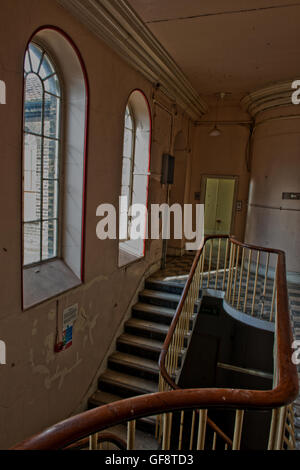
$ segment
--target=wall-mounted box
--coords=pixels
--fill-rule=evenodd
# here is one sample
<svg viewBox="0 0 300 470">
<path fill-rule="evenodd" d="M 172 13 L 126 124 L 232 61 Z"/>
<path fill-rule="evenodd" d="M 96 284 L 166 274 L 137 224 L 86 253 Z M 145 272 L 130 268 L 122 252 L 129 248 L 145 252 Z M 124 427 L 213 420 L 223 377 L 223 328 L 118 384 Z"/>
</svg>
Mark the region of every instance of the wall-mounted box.
<svg viewBox="0 0 300 470">
<path fill-rule="evenodd" d="M 175 162 L 175 158 L 172 156 L 168 154 L 164 154 L 163 156 L 162 163 L 162 172 L 161 183 L 164 184 L 170 184 L 168 185 L 174 184 L 174 176 Z"/>
</svg>

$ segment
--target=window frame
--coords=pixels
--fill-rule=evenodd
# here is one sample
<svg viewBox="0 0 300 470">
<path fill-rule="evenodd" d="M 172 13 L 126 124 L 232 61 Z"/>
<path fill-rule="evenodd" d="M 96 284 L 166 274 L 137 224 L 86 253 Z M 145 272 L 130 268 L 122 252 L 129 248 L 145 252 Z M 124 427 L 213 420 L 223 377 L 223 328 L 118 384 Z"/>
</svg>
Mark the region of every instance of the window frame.
<svg viewBox="0 0 300 470">
<path fill-rule="evenodd" d="M 136 119 L 133 108 L 130 103 L 127 103 L 125 110 L 125 116 L 126 118 L 126 112 L 128 108 L 132 124 L 133 129 L 127 129 L 125 125 L 125 119 L 124 120 L 123 146 L 122 165 L 122 179 L 123 177 L 123 163 L 124 159 L 129 159 L 131 163 L 130 166 L 130 179 L 128 187 L 129 188 L 128 209 L 131 207 L 133 198 L 133 192 L 134 174 L 135 164 L 136 142 Z M 124 141 L 125 133 L 126 129 L 131 131 L 131 158 L 124 156 Z M 130 240 L 130 231 L 132 216 L 127 212 L 127 238 L 121 241 L 125 242 Z M 122 193 L 122 188 L 128 185 L 123 185 L 121 179 L 121 195 Z"/>
<path fill-rule="evenodd" d="M 123 120 L 127 106 L 130 106 L 133 111 L 135 122 L 134 155 L 134 164 L 132 174 L 132 180 L 131 203 L 142 204 L 146 207 L 148 212 L 150 173 L 152 142 L 152 117 L 151 108 L 147 97 L 142 89 L 134 88 L 127 97 L 126 105 L 124 102 L 123 115 Z M 129 265 L 140 261 L 146 256 L 147 230 L 147 216 L 145 222 L 145 236 L 136 240 L 130 237 L 125 240 L 122 232 L 122 239 L 119 233 L 118 244 L 118 255 L 117 259 L 118 267 L 122 269 Z M 120 187 L 122 196 L 123 167 L 123 163 L 121 166 L 122 172 Z M 121 220 L 121 211 L 119 217 L 119 222 L 123 224 Z M 130 223 L 130 219 L 127 213 L 127 219 Z M 128 233 L 131 235 L 131 228 Z M 124 214 L 124 209 L 120 208 Z"/>
<path fill-rule="evenodd" d="M 90 85 L 86 65 L 80 50 L 71 36 L 60 27 L 51 25 L 37 27 L 30 36 L 25 46 L 22 65 L 20 71 L 22 82 L 21 96 L 24 97 L 24 68 L 25 54 L 30 43 L 35 43 L 44 47 L 53 62 L 60 77 L 64 98 L 63 115 L 61 131 L 63 147 L 61 150 L 63 159 L 61 178 L 63 185 L 61 192 L 63 196 L 61 232 L 61 257 L 47 261 L 37 266 L 31 266 L 27 269 L 23 265 L 23 212 L 22 197 L 24 160 L 23 156 L 24 106 L 22 106 L 23 125 L 20 122 L 20 164 L 21 168 L 20 177 L 20 258 L 21 280 L 21 304 L 23 313 L 55 298 L 59 299 L 68 292 L 84 284 L 86 272 L 86 214 L 87 202 L 86 197 L 89 135 Z M 73 152 L 76 152 L 76 165 L 71 165 Z M 76 183 L 76 191 L 70 196 L 74 180 Z"/>
<path fill-rule="evenodd" d="M 22 148 L 23 153 L 22 176 L 22 269 L 27 269 L 53 262 L 62 259 L 63 214 L 64 188 L 64 129 L 65 111 L 64 107 L 65 99 L 64 93 L 65 87 L 62 73 L 50 48 L 40 39 L 32 38 L 28 43 L 25 53 L 25 58 L 31 44 L 42 51 L 40 63 L 37 72 L 33 71 L 30 55 L 29 56 L 31 71 L 27 73 L 25 71 L 25 60 L 23 70 L 24 77 L 23 98 L 23 107 Z M 57 166 L 57 178 L 53 179 L 57 184 L 57 217 L 49 219 L 57 222 L 56 237 L 56 254 L 54 257 L 43 259 L 43 223 L 47 222 L 43 217 L 43 181 L 43 154 L 41 151 L 41 186 L 40 190 L 41 200 L 41 217 L 33 221 L 24 221 L 24 185 L 25 167 L 24 169 L 25 157 L 25 139 L 27 135 L 31 135 L 41 138 L 42 142 L 46 139 L 57 142 L 58 165 Z M 25 97 L 26 89 L 26 77 L 31 73 L 36 75 L 41 82 L 43 90 L 43 97 L 41 127 L 41 135 L 25 130 L 25 107 L 26 101 Z M 40 224 L 40 245 L 39 260 L 28 264 L 24 264 L 25 250 L 24 244 L 25 240 L 24 235 L 24 230 L 25 224 L 35 223 Z M 58 138 L 53 138 L 44 134 L 44 117 L 45 93 L 59 99 L 58 124 Z M 56 73 L 52 74 L 57 76 L 60 89 L 60 96 L 55 95 L 45 90 L 44 80 L 39 74 L 45 54 Z M 52 78 L 50 74 L 47 79 Z"/>
</svg>

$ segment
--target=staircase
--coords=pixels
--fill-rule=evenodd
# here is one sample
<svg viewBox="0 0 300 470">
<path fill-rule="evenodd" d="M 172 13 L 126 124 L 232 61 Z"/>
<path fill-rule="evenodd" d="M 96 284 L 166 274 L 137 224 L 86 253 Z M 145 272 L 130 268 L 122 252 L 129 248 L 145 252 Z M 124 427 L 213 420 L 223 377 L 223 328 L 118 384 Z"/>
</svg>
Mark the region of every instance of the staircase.
<svg viewBox="0 0 300 470">
<path fill-rule="evenodd" d="M 149 278 L 145 284 L 145 288 L 139 295 L 139 302 L 133 306 L 131 318 L 125 323 L 124 332 L 117 340 L 116 351 L 109 357 L 107 370 L 98 378 L 98 390 L 89 398 L 89 409 L 141 394 L 153 393 L 158 391 L 159 371 L 158 361 L 162 346 L 180 299 L 184 285 L 181 283 L 161 281 Z M 144 419 L 139 424 L 143 429 L 155 426 L 155 420 Z"/>
<path fill-rule="evenodd" d="M 116 351 L 108 358 L 107 369 L 99 378 L 98 389 L 89 400 L 89 408 L 99 407 L 95 412 L 91 411 L 70 418 L 17 445 L 14 449 L 65 449 L 77 439 L 79 446 L 88 435 L 90 449 L 98 449 L 98 440 L 100 432 L 101 445 L 114 439 L 121 449 L 147 448 L 147 436 L 139 431 L 141 446 L 136 441 L 135 423 L 144 431 L 151 432 L 152 445 L 154 428 L 161 439 L 155 441 L 155 445 L 165 451 L 172 449 L 182 450 L 186 440 L 190 449 L 237 450 L 247 447 L 247 433 L 249 429 L 249 407 L 268 420 L 268 433 L 264 447 L 270 450 L 295 449 L 298 445 L 299 434 L 300 400 L 297 396 L 299 380 L 296 369 L 290 361 L 291 347 L 289 310 L 293 316 L 295 340 L 300 338 L 300 286 L 289 285 L 290 307 L 287 300 L 285 257 L 281 251 L 242 244 L 230 236 L 206 237 L 202 248 L 196 255 L 176 317 L 174 317 L 183 288 L 179 275 L 172 283 L 153 277 L 146 281 L 145 288 L 140 294 L 138 303 L 133 307 L 131 318 L 124 324 L 124 331 L 116 341 Z M 200 306 L 199 289 L 206 296 L 205 288 L 225 291 L 226 304 L 242 312 L 246 309 L 246 315 L 260 317 L 270 322 L 276 318 L 278 327 L 275 331 L 276 347 L 271 347 L 276 371 L 274 385 L 277 391 L 252 388 L 249 394 L 238 388 L 200 388 L 176 390 L 175 375 L 182 364 L 189 368 L 187 355 L 182 362 L 184 343 L 197 336 L 196 316 Z M 217 364 L 222 369 L 241 374 L 249 374 L 270 379 L 270 374 L 257 369 L 255 362 L 252 369 L 244 369 L 244 363 L 232 364 L 226 358 Z M 218 427 L 213 415 L 219 408 L 230 413 L 228 426 Z M 161 356 L 162 371 L 159 389 L 165 393 L 152 394 L 158 390 L 159 370 L 157 363 L 163 345 L 163 352 Z M 255 344 L 256 351 L 260 355 L 259 343 L 250 338 L 250 345 Z M 246 280 L 243 274 L 244 265 L 243 260 L 247 260 L 248 266 Z M 276 279 L 269 271 L 269 266 L 276 266 Z M 225 241 L 225 259 L 221 260 L 221 248 Z M 254 421 L 255 430 L 261 430 L 260 422 Z M 244 343 L 239 331 L 236 331 L 242 347 Z M 122 427 L 122 443 L 119 437 L 118 427 Z M 265 415 L 272 410 L 272 421 Z M 142 410 L 143 419 L 139 419 L 140 413 L 134 410 Z M 191 324 L 195 327 L 193 337 L 191 333 Z M 194 376 L 201 366 L 197 363 Z M 260 272 L 265 272 L 265 276 L 261 280 Z M 166 382 L 171 390 L 164 389 Z M 173 318 L 172 330 L 168 329 Z M 217 248 L 217 257 L 212 253 Z M 156 415 L 163 417 L 156 421 Z M 211 329 L 215 319 L 211 319 Z M 213 265 L 214 258 L 218 262 Z M 220 336 L 224 331 L 220 328 Z M 250 263 L 256 259 L 256 264 Z M 118 400 L 118 406 L 113 405 Z"/>
<path fill-rule="evenodd" d="M 293 327 L 294 339 L 300 341 L 300 284 L 288 284 L 289 297 L 290 303 L 290 307 Z M 295 428 L 296 446 L 297 450 L 300 450 L 300 394 L 298 398 L 294 403 L 295 424 Z M 298 371 L 299 381 L 300 383 L 300 365 L 297 366 Z"/>
<path fill-rule="evenodd" d="M 89 409 L 93 408 L 138 395 L 158 392 L 159 369 L 158 361 L 162 346 L 180 299 L 184 284 L 183 282 L 170 282 L 149 278 L 145 284 L 145 288 L 139 295 L 139 302 L 133 306 L 131 318 L 125 323 L 123 334 L 118 338 L 115 351 L 108 359 L 107 370 L 98 378 L 98 390 L 89 398 Z M 300 287 L 296 285 L 288 285 L 295 340 L 300 340 Z M 297 449 L 300 449 L 300 396 L 294 404 Z M 155 425 L 154 417 L 138 420 L 138 427 L 143 430 L 153 432 Z M 265 298 L 265 304 L 270 308 L 272 290 L 267 286 Z M 252 297 L 253 283 L 253 275 L 251 275 L 249 285 L 249 296 Z M 255 314 L 259 317 L 260 305 L 255 307 Z M 259 276 L 258 290 L 262 282 Z M 217 287 L 221 289 L 220 280 Z M 242 289 L 246 288 L 243 282 Z M 215 280 L 213 274 L 212 284 Z M 298 365 L 299 375 L 300 369 Z"/>
</svg>

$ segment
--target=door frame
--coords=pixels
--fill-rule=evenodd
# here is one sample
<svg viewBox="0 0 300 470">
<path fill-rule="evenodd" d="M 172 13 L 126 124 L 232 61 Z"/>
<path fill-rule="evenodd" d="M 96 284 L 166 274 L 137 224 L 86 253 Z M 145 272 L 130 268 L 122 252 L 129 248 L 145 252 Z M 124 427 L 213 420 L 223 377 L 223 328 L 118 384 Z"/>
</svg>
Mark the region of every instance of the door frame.
<svg viewBox="0 0 300 470">
<path fill-rule="evenodd" d="M 231 219 L 230 232 L 229 236 L 233 234 L 233 229 L 235 221 L 236 207 L 238 195 L 239 177 L 240 176 L 232 175 L 227 175 L 221 174 L 223 175 L 213 174 L 203 174 L 201 175 L 200 184 L 200 204 L 205 204 L 206 188 L 207 179 L 209 178 L 220 179 L 225 179 L 234 180 L 235 182 L 233 200 L 232 214 Z"/>
</svg>

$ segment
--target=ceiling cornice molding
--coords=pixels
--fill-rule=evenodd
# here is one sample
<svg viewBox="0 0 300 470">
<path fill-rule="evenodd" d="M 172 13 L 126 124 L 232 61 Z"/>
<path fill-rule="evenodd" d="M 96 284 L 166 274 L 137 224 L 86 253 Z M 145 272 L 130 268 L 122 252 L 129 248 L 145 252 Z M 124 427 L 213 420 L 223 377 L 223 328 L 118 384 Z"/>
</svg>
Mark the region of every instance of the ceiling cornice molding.
<svg viewBox="0 0 300 470">
<path fill-rule="evenodd" d="M 292 84 L 293 80 L 289 80 L 272 85 L 256 91 L 245 96 L 241 101 L 242 106 L 252 117 L 256 118 L 259 113 L 275 108 L 282 106 L 292 105 L 292 94 L 294 90 L 292 88 Z"/>
<path fill-rule="evenodd" d="M 94 33 L 117 52 L 128 62 L 154 84 L 160 83 L 160 89 L 181 107 L 193 120 L 197 120 L 208 111 L 208 106 L 196 91 L 180 68 L 125 0 L 57 0 L 58 3 L 71 13 Z"/>
</svg>

